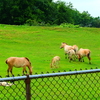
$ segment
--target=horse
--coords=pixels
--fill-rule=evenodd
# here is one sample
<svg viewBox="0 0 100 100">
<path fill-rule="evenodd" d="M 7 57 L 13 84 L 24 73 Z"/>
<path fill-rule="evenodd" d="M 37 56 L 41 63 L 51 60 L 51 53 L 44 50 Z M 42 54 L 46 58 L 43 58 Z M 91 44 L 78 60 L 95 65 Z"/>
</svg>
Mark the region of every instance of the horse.
<svg viewBox="0 0 100 100">
<path fill-rule="evenodd" d="M 14 74 L 12 72 L 13 67 L 14 67 L 18 68 L 23 67 L 23 76 L 25 71 L 27 74 L 26 67 L 28 67 L 30 75 L 32 75 L 32 70 L 31 63 L 27 57 L 10 57 L 6 59 L 6 64 L 8 64 L 8 68 L 7 71 L 8 75 L 6 76 L 9 76 L 9 71 L 14 77 Z"/>
<path fill-rule="evenodd" d="M 71 49 L 66 53 L 68 54 L 69 62 L 73 60 L 73 62 L 76 58 L 76 54 L 74 50 L 72 49 Z"/>
<path fill-rule="evenodd" d="M 89 64 L 91 64 L 90 59 L 91 61 L 90 55 L 91 51 L 88 49 L 86 49 L 80 48 L 78 52 L 77 53 L 77 54 L 79 61 L 83 61 L 84 63 L 84 59 L 82 58 L 87 57 L 89 61 Z"/>
<path fill-rule="evenodd" d="M 56 56 L 52 58 L 50 66 L 51 68 L 55 67 L 55 68 L 59 67 L 58 64 L 59 66 L 60 57 L 58 56 Z"/>
<path fill-rule="evenodd" d="M 61 44 L 60 49 L 64 48 L 65 55 L 67 55 L 67 52 L 71 49 L 73 49 L 75 52 L 76 54 L 78 50 L 78 46 L 76 45 L 71 46 L 64 42 L 62 43 Z M 65 58 L 67 58 L 66 56 Z"/>
<path fill-rule="evenodd" d="M 4 82 L 0 82 L 0 86 L 11 86 L 15 84 L 12 83 Z"/>
</svg>

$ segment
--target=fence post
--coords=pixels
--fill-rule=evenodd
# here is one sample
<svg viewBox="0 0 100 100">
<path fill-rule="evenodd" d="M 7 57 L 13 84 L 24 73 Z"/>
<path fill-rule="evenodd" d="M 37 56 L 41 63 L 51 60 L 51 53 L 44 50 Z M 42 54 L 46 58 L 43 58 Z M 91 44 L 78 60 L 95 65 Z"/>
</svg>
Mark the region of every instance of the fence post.
<svg viewBox="0 0 100 100">
<path fill-rule="evenodd" d="M 29 75 L 27 75 L 27 79 L 25 79 L 26 89 L 26 100 L 31 100 L 31 92 L 30 85 L 31 79 L 30 81 Z"/>
</svg>

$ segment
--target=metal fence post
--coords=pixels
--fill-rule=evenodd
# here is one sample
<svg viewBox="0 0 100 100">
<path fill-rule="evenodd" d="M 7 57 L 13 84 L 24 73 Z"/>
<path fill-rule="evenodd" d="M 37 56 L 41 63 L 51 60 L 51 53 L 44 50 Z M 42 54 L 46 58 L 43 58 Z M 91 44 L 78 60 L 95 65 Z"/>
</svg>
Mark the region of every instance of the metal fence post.
<svg viewBox="0 0 100 100">
<path fill-rule="evenodd" d="M 25 79 L 26 89 L 26 100 L 31 100 L 31 92 L 30 85 L 31 79 L 30 81 L 29 75 L 27 75 L 27 79 Z"/>
</svg>

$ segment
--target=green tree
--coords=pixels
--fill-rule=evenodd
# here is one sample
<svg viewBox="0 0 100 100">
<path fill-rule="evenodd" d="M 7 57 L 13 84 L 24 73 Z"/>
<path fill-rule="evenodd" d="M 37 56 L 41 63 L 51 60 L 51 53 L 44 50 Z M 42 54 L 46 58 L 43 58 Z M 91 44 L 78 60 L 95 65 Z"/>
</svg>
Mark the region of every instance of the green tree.
<svg viewBox="0 0 100 100">
<path fill-rule="evenodd" d="M 94 17 L 91 25 L 92 27 L 96 27 L 100 28 L 100 17 L 96 17 L 95 19 Z"/>
<path fill-rule="evenodd" d="M 53 2 L 53 0 L 21 0 L 0 0 L 0 23 L 3 24 L 14 24 L 19 25 L 21 24 L 30 23 L 30 25 L 40 25 L 42 23 L 47 24 L 49 23 L 50 25 L 55 24 L 59 25 L 63 23 L 69 23 L 77 25 L 86 26 L 96 27 L 100 27 L 100 19 L 99 17 L 95 18 L 91 17 L 89 13 L 86 11 L 85 11 L 81 13 L 77 10 L 72 8 L 74 7 L 73 6 L 71 2 L 67 3 L 66 3 L 62 1 Z"/>
<path fill-rule="evenodd" d="M 77 9 L 73 9 L 72 12 L 72 17 L 74 21 L 75 26 L 76 25 L 80 25 L 81 23 L 81 14 Z"/>
<path fill-rule="evenodd" d="M 66 23 L 73 23 L 72 15 L 71 11 L 72 11 L 70 7 L 73 5 L 68 4 L 67 6 L 65 2 L 58 1 L 57 4 L 57 8 L 58 12 L 57 17 L 57 24 Z"/>
<path fill-rule="evenodd" d="M 89 11 L 83 11 L 81 15 L 81 22 L 80 22 L 82 26 L 90 26 L 91 24 L 92 18 L 88 12 Z"/>
</svg>

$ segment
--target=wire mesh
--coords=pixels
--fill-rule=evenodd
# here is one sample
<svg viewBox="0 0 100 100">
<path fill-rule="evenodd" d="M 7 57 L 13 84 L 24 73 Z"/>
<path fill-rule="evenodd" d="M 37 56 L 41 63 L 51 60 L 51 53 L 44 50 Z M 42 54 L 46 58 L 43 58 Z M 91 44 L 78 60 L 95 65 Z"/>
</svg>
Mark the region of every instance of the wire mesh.
<svg viewBox="0 0 100 100">
<path fill-rule="evenodd" d="M 30 88 L 29 88 L 31 92 L 31 100 L 100 100 L 100 71 L 96 71 L 98 70 L 94 71 L 83 71 L 87 73 L 84 73 L 80 71 L 76 73 L 77 72 L 72 72 L 75 74 L 65 73 L 60 73 L 60 72 L 54 75 L 54 73 L 49 74 L 48 72 L 48 75 L 42 73 L 41 75 L 33 75 L 29 77 L 31 81 L 30 84 Z M 5 82 L 9 83 L 14 82 L 13 85 L 9 86 L 4 86 L 0 84 L 0 100 L 26 100 L 26 91 L 28 95 L 28 92 L 26 90 L 26 86 L 25 79 L 27 79 L 27 77 L 25 76 L 18 76 L 20 77 L 8 78 Z M 3 81 L 1 77 L 0 81 L 1 83 L 1 79 Z M 12 78 L 12 82 L 11 80 Z"/>
<path fill-rule="evenodd" d="M 73 75 L 68 75 L 52 77 L 39 78 L 33 79 L 31 81 L 31 88 L 32 100 L 99 100 L 100 98 L 100 73 L 98 72 L 96 73 L 79 74 Z"/>
<path fill-rule="evenodd" d="M 23 80 L 19 81 L 21 80 L 17 81 L 14 81 L 16 82 L 12 83 L 8 81 L 6 82 L 9 83 L 14 84 L 10 86 L 8 86 L 4 85 L 6 86 L 1 85 L 0 88 L 0 100 L 25 100 L 26 99 L 26 95 L 25 84 Z"/>
</svg>

